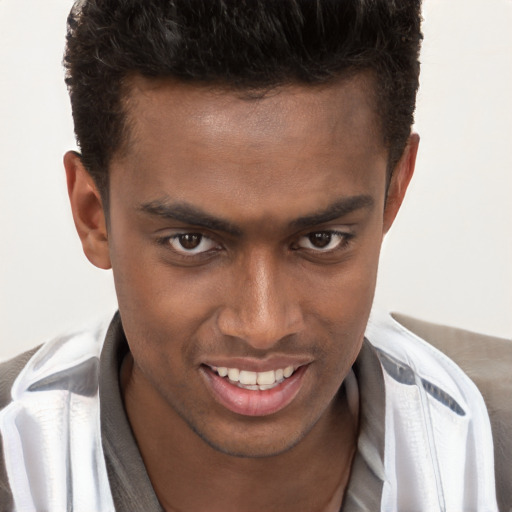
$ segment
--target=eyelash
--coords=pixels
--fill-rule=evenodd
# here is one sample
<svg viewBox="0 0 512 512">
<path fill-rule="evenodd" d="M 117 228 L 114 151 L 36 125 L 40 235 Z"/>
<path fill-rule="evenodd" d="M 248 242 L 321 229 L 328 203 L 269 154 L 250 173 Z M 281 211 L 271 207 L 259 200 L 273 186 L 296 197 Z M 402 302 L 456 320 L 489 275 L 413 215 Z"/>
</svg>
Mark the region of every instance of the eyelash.
<svg viewBox="0 0 512 512">
<path fill-rule="evenodd" d="M 321 235 L 328 234 L 331 238 L 328 243 L 329 245 L 332 239 L 332 238 L 336 236 L 340 238 L 339 243 L 333 248 L 325 250 L 315 249 L 311 248 L 311 249 L 306 248 L 297 246 L 297 248 L 293 248 L 294 250 L 298 250 L 302 249 L 307 250 L 316 255 L 326 254 L 330 254 L 335 252 L 339 250 L 345 249 L 350 242 L 354 235 L 350 233 L 334 230 L 327 229 L 325 230 L 313 231 L 301 236 L 299 240 L 303 239 L 307 239 L 313 235 Z"/>
<path fill-rule="evenodd" d="M 217 244 L 213 238 L 205 235 L 199 232 L 189 231 L 181 232 L 168 236 L 162 237 L 157 239 L 157 243 L 169 249 L 179 256 L 185 258 L 196 258 L 201 257 L 208 256 L 212 254 L 212 252 L 216 252 L 220 249 L 217 248 L 208 250 L 195 253 L 191 251 L 187 251 L 183 246 L 183 252 L 178 251 L 174 249 L 171 245 L 172 241 L 179 240 L 180 237 L 191 236 L 197 236 L 201 237 L 199 245 L 205 240 L 209 240 L 217 246 L 218 248 L 220 244 Z"/>
<path fill-rule="evenodd" d="M 183 231 L 169 236 L 161 237 L 156 240 L 158 244 L 167 248 L 174 252 L 177 256 L 188 260 L 209 257 L 221 249 L 220 244 L 216 242 L 214 238 L 206 235 L 200 232 L 188 231 Z M 329 255 L 337 252 L 337 251 L 346 249 L 353 238 L 355 234 L 329 229 L 313 231 L 304 234 L 298 237 L 298 241 L 291 245 L 291 250 L 296 251 L 303 250 L 316 256 Z M 171 246 L 171 242 L 187 235 L 195 235 L 201 237 L 200 245 L 204 240 L 210 240 L 215 246 L 214 248 L 195 253 L 187 250 L 184 247 L 182 252 L 176 250 Z M 317 234 L 327 234 L 332 237 L 336 236 L 340 236 L 340 241 L 334 248 L 325 250 L 310 248 L 300 247 L 297 242 Z"/>
</svg>

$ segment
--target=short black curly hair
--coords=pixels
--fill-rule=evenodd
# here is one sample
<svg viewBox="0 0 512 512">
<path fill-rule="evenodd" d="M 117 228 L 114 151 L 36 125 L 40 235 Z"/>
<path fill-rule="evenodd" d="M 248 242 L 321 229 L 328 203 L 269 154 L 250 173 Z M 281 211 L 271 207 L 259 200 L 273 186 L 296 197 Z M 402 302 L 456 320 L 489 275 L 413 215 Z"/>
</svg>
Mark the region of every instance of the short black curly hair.
<svg viewBox="0 0 512 512">
<path fill-rule="evenodd" d="M 102 193 L 108 190 L 108 168 L 113 155 L 121 149 L 127 134 L 123 106 L 126 79 L 135 74 L 151 77 L 171 77 L 184 81 L 210 83 L 241 90 L 265 89 L 293 83 L 320 84 L 358 71 L 369 71 L 374 75 L 375 95 L 384 143 L 388 149 L 388 166 L 391 172 L 404 150 L 411 129 L 419 80 L 419 53 L 421 41 L 421 0 L 78 0 L 68 18 L 67 43 L 64 60 L 77 140 L 85 167 L 95 180 Z"/>
</svg>

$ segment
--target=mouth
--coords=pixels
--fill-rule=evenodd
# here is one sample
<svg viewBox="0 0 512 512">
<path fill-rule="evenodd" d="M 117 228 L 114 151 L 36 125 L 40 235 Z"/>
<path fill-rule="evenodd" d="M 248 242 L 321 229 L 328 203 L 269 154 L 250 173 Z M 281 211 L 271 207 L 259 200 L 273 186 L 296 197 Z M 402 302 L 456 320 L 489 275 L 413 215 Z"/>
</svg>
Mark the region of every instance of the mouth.
<svg viewBox="0 0 512 512">
<path fill-rule="evenodd" d="M 245 370 L 241 370 L 237 368 L 217 367 L 210 367 L 210 369 L 222 378 L 227 378 L 231 384 L 244 389 L 265 391 L 273 388 L 279 385 L 286 379 L 291 377 L 297 369 L 292 366 L 262 372 L 257 372 Z"/>
<path fill-rule="evenodd" d="M 201 366 L 202 373 L 206 380 L 207 386 L 216 401 L 234 413 L 246 416 L 265 416 L 278 412 L 291 403 L 301 388 L 303 377 L 309 365 L 305 364 L 296 367 L 292 365 L 281 368 L 259 372 L 232 367 L 221 367 L 205 365 Z"/>
</svg>

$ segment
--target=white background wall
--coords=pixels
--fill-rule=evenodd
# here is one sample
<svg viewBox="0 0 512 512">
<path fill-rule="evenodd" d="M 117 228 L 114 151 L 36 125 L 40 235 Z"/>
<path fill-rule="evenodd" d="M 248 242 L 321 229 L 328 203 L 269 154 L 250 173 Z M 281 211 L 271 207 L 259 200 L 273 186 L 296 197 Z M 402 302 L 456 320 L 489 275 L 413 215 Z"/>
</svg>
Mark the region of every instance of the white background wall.
<svg viewBox="0 0 512 512">
<path fill-rule="evenodd" d="M 424 0 L 424 43 L 422 55 L 422 74 L 416 128 L 422 137 L 416 174 L 397 223 L 385 241 L 376 302 L 384 307 L 427 319 L 505 337 L 512 337 L 512 43 L 512 0 Z M 62 331 L 79 326 L 99 316 L 108 316 L 116 309 L 111 273 L 95 269 L 86 261 L 75 233 L 67 201 L 61 155 L 75 146 L 66 89 L 63 83 L 61 64 L 69 0 L 0 0 L 0 359 L 22 351 Z"/>
</svg>

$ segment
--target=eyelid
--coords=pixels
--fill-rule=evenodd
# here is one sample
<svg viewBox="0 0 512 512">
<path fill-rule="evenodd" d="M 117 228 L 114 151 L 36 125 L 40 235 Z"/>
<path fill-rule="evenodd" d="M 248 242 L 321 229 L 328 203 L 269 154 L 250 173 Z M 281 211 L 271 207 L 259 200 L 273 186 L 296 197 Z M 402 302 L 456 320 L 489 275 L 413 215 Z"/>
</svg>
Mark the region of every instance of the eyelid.
<svg viewBox="0 0 512 512">
<path fill-rule="evenodd" d="M 164 246 L 177 255 L 184 258 L 191 258 L 204 256 L 218 249 L 221 244 L 213 236 L 206 234 L 201 230 L 189 229 L 175 229 L 173 230 L 165 230 L 165 235 L 159 236 L 156 240 L 158 244 Z M 206 241 L 210 241 L 213 245 L 213 247 L 197 252 L 193 252 L 195 249 L 188 250 L 185 248 L 182 250 L 177 249 L 170 244 L 175 240 L 178 240 L 180 236 L 184 236 L 185 235 L 197 235 L 201 236 L 200 244 Z"/>
<path fill-rule="evenodd" d="M 329 254 L 344 248 L 350 241 L 354 237 L 354 233 L 348 230 L 342 230 L 334 227 L 332 228 L 322 228 L 308 231 L 297 237 L 297 240 L 295 250 L 300 250 L 300 249 L 321 255 L 322 254 Z M 333 236 L 339 236 L 340 238 L 338 244 L 334 247 L 329 249 L 310 247 L 302 247 L 297 244 L 302 239 L 306 239 L 310 236 L 318 233 L 327 233 Z"/>
</svg>

